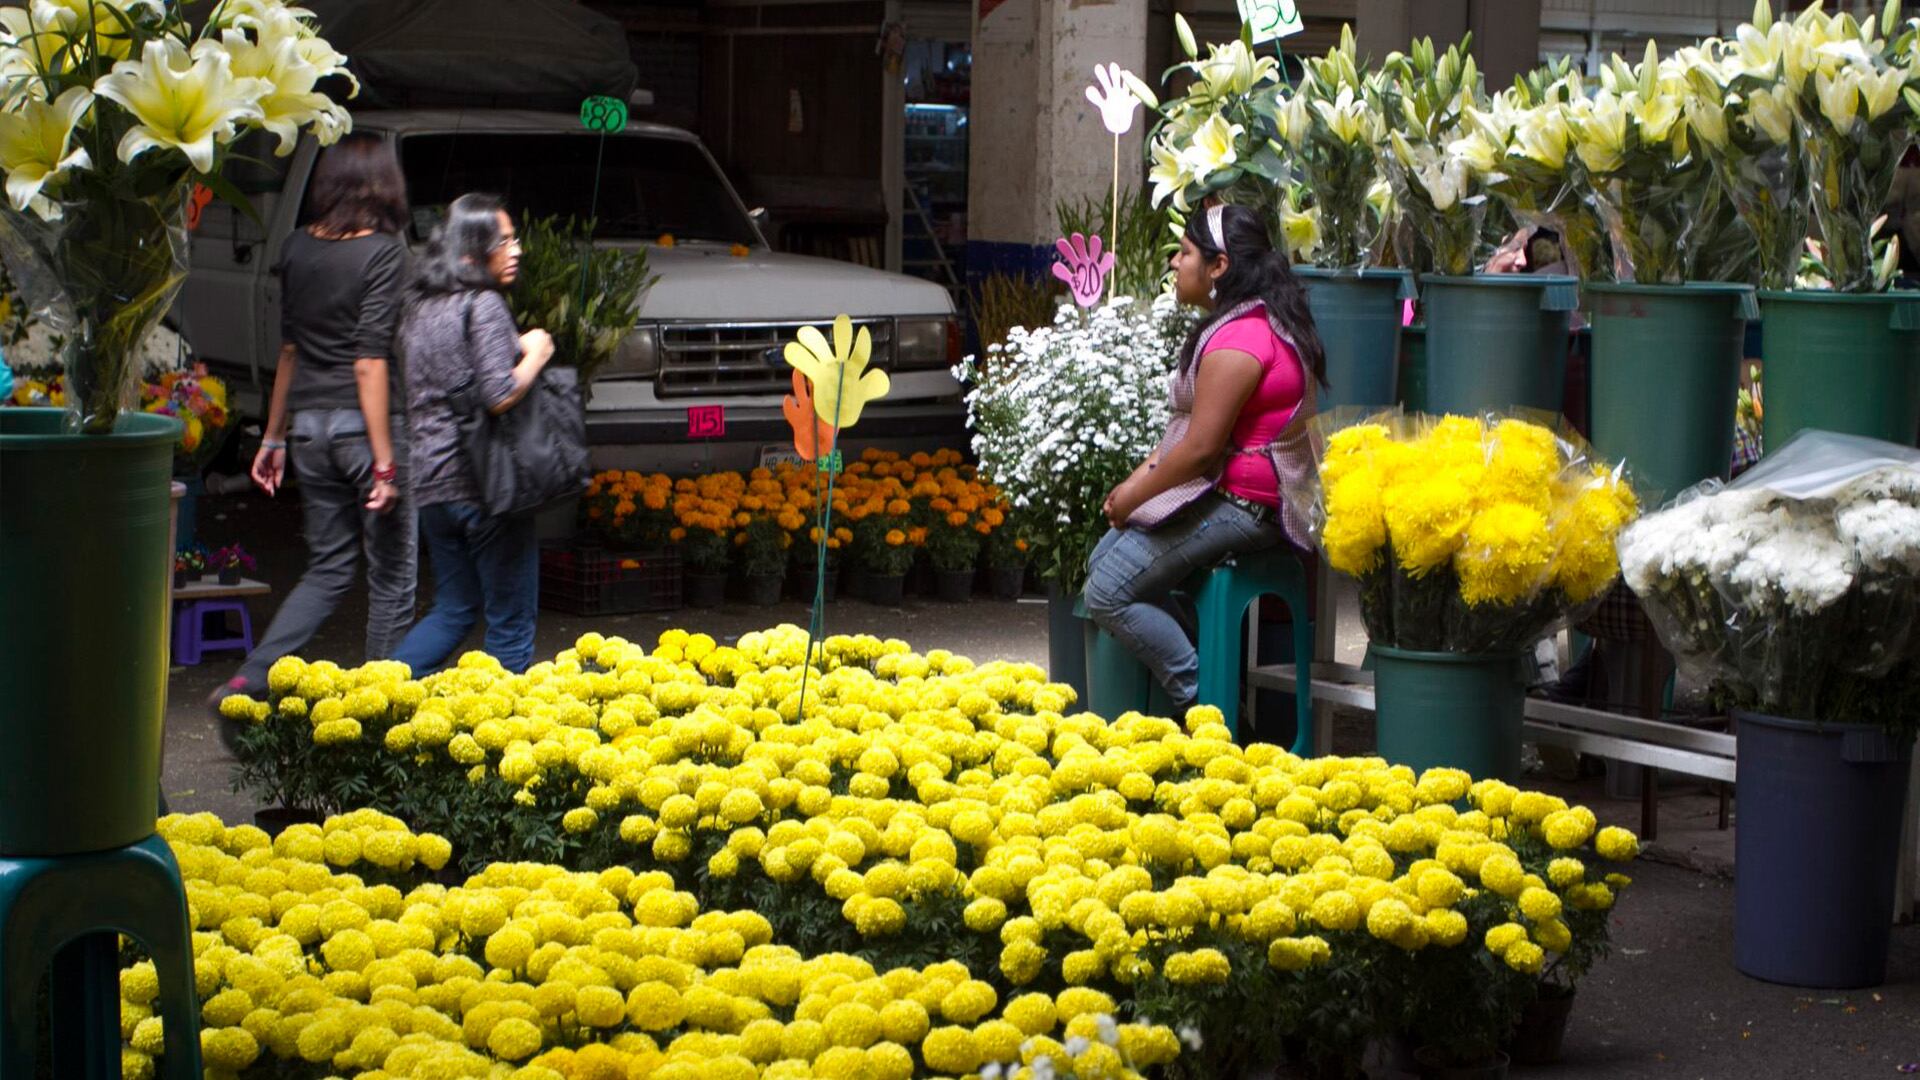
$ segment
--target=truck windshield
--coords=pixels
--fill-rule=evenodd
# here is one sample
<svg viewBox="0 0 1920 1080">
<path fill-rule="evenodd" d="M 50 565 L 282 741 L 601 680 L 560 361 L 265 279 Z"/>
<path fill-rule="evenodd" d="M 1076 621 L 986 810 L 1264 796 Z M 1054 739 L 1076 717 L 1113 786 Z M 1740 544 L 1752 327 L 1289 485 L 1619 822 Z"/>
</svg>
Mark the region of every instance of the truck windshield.
<svg viewBox="0 0 1920 1080">
<path fill-rule="evenodd" d="M 401 139 L 399 150 L 417 223 L 422 211 L 438 216 L 455 197 L 472 191 L 501 195 L 516 218 L 548 215 L 586 217 L 593 202 L 599 137 L 583 131 L 578 134 L 477 132 L 411 135 Z M 760 242 L 726 182 L 697 144 L 681 140 L 628 135 L 606 138 L 597 203 L 598 236 L 611 239 L 653 239 L 668 233 L 679 239 L 751 244 Z"/>
</svg>

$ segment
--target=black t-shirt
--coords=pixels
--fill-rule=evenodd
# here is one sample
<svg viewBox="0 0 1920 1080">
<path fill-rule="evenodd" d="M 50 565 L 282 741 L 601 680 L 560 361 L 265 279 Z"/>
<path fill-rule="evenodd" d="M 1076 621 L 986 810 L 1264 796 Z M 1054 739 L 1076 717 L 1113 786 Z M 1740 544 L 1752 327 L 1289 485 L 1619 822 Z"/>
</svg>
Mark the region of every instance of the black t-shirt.
<svg viewBox="0 0 1920 1080">
<path fill-rule="evenodd" d="M 304 229 L 294 232 L 283 245 L 279 267 L 282 286 L 282 338 L 296 347 L 298 368 L 289 395 L 289 410 L 359 408 L 359 401 L 353 365 L 358 358 L 383 358 L 389 360 L 390 404 L 394 412 L 403 410 L 402 377 L 392 346 L 401 305 L 407 249 L 398 235 L 377 233 L 346 240 L 320 240 Z"/>
</svg>

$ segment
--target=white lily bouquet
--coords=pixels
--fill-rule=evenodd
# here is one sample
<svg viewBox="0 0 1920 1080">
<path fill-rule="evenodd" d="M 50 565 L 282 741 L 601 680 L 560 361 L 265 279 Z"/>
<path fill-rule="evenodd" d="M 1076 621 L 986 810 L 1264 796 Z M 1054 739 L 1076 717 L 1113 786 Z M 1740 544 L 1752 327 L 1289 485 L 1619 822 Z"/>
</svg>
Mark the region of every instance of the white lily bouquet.
<svg viewBox="0 0 1920 1080">
<path fill-rule="evenodd" d="M 1686 111 L 1687 72 L 1706 61 L 1700 51 L 1688 48 L 1662 62 L 1654 43 L 1649 41 L 1645 58 L 1635 67 L 1616 55 L 1601 73 L 1602 86 L 1592 96 L 1576 100 L 1567 107 L 1581 176 L 1607 232 L 1612 263 L 1600 269 L 1617 281 L 1652 285 L 1714 279 L 1735 269 L 1714 257 L 1726 247 L 1725 235 L 1735 223 L 1722 209 L 1721 189 L 1707 156 L 1696 147 L 1696 139 L 1715 133 L 1695 133 Z"/>
<path fill-rule="evenodd" d="M 1431 38 L 1415 42 L 1409 54 L 1392 53 L 1382 66 L 1381 95 L 1383 113 L 1390 124 L 1391 152 L 1381 156 L 1399 211 L 1394 237 L 1402 265 L 1419 271 L 1459 276 L 1470 274 L 1482 245 L 1482 234 L 1489 202 L 1485 176 L 1452 144 L 1465 136 L 1466 109 L 1486 106 L 1484 83 L 1471 55 L 1463 50 L 1471 45 L 1471 36 L 1437 56 Z"/>
<path fill-rule="evenodd" d="M 1587 96 L 1581 78 L 1564 59 L 1517 79 L 1515 85 L 1492 96 L 1486 109 L 1468 108 L 1469 133 L 1452 144 L 1451 150 L 1464 156 L 1471 168 L 1486 176 L 1489 190 L 1503 203 L 1514 224 L 1557 231 L 1577 272 L 1584 278 L 1594 277 L 1606 256 L 1604 231 L 1597 214 L 1582 200 L 1578 161 L 1573 154 L 1572 104 Z"/>
<path fill-rule="evenodd" d="M 1920 614 L 1920 451 L 1854 436 L 1808 430 L 1727 486 L 1711 480 L 1626 529 L 1618 548 L 1625 581 L 1640 598 L 1663 643 L 1690 673 L 1716 684 L 1737 708 L 1801 720 L 1882 724 L 1896 735 L 1910 736 L 1920 719 L 1920 635 L 1913 631 Z"/>
<path fill-rule="evenodd" d="M 1730 199 L 1759 244 L 1761 286 L 1786 289 L 1794 282 L 1811 222 L 1817 221 L 1824 243 L 1825 278 L 1839 291 L 1871 291 L 1887 287 L 1898 264 L 1898 249 L 1891 244 L 1876 266 L 1872 228 L 1903 152 L 1911 143 L 1910 123 L 1920 108 L 1913 91 L 1916 40 L 1911 24 L 1898 35 L 1898 4 L 1889 3 L 1880 18 L 1858 21 L 1848 14 L 1829 15 L 1816 3 L 1789 21 L 1775 21 L 1765 0 L 1758 0 L 1751 22 L 1740 27 L 1732 41 L 1710 41 L 1702 48 L 1705 61 L 1688 72 L 1686 112 Z"/>
<path fill-rule="evenodd" d="M 1063 305 L 1052 326 L 1012 329 L 1006 345 L 991 347 L 984 358 L 968 357 L 954 373 L 972 386 L 967 394 L 968 419 L 981 474 L 1005 492 L 1019 533 L 1029 539 L 1040 575 L 1072 593 L 1084 584 L 1087 560 L 1108 525 L 1101 508 L 1106 497 L 1155 447 L 1167 423 L 1166 377 L 1194 320 L 1168 293 L 1145 305 L 1121 296 L 1085 314 Z"/>
<path fill-rule="evenodd" d="M 1186 93 L 1161 104 L 1151 89 L 1129 75 L 1128 86 L 1159 117 L 1148 139 L 1153 204 L 1169 204 L 1182 215 L 1215 194 L 1237 204 L 1261 207 L 1278 215 L 1282 186 L 1291 176 L 1277 146 L 1273 99 L 1280 92 L 1279 67 L 1275 57 L 1255 55 L 1243 28 L 1243 37 L 1222 45 L 1210 44 L 1204 59 L 1184 17 L 1175 14 L 1176 35 L 1187 60 L 1168 73 L 1187 71 L 1193 79 Z"/>
<path fill-rule="evenodd" d="M 184 4 L 150 0 L 29 0 L 23 5 L 0 7 L 0 167 L 6 171 L 6 206 L 0 209 L 0 241 L 34 307 L 48 307 L 47 319 L 63 341 L 70 399 L 88 432 L 107 432 L 139 378 L 139 348 L 186 276 L 185 207 L 195 182 L 241 207 L 246 200 L 220 176 L 229 148 L 245 131 L 265 130 L 277 138 L 276 154 L 290 155 L 303 129 L 329 144 L 350 128 L 348 113 L 318 88 L 321 80 L 344 73 L 345 59 L 315 32 L 311 13 L 278 0 L 222 0 L 199 26 L 189 23 Z"/>
<path fill-rule="evenodd" d="M 1305 77 L 1297 90 L 1276 99 L 1280 111 L 1275 119 L 1280 138 L 1290 152 L 1292 167 L 1312 194 L 1313 204 L 1319 211 L 1324 246 L 1318 264 L 1338 269 L 1360 269 L 1377 259 L 1384 219 L 1377 189 L 1383 187 L 1378 150 L 1387 142 L 1388 125 L 1381 109 L 1381 75 L 1377 72 L 1362 72 L 1356 60 L 1351 26 L 1343 28 L 1341 42 L 1321 58 L 1307 60 Z"/>
</svg>

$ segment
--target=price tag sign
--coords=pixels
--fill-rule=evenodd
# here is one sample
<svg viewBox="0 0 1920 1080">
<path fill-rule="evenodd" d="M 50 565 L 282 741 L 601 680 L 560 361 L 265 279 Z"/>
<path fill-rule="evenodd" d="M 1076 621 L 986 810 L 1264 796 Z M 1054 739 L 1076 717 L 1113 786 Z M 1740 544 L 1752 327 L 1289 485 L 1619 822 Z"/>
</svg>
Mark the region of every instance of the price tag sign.
<svg viewBox="0 0 1920 1080">
<path fill-rule="evenodd" d="M 613 96 L 597 95 L 583 99 L 580 112 L 581 123 L 588 130 L 598 132 L 616 132 L 624 130 L 628 121 L 628 109 L 625 103 Z"/>
<path fill-rule="evenodd" d="M 824 473 L 839 473 L 843 471 L 843 459 L 841 450 L 835 450 L 829 454 L 822 456 L 816 463 L 819 470 Z"/>
<path fill-rule="evenodd" d="M 1241 20 L 1250 27 L 1252 40 L 1255 44 L 1292 35 L 1303 30 L 1303 22 L 1296 0 L 1236 0 Z"/>
<path fill-rule="evenodd" d="M 688 439 L 711 439 L 724 437 L 726 429 L 724 406 L 695 406 L 687 409 Z"/>
</svg>

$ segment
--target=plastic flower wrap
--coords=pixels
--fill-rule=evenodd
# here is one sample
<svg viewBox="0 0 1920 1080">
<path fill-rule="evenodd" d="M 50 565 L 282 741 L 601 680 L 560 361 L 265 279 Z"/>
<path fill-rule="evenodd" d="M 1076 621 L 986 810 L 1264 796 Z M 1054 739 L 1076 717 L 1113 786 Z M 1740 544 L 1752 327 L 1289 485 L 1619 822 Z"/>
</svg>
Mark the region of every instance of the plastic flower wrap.
<svg viewBox="0 0 1920 1080">
<path fill-rule="evenodd" d="M 1920 692 L 1920 638 L 1911 629 L 1920 612 L 1920 451 L 1854 436 L 1805 431 L 1730 484 L 1708 482 L 1684 493 L 1670 507 L 1635 524 L 1623 535 L 1619 549 L 1627 583 L 1641 599 L 1663 642 L 1683 667 L 1723 688 L 1735 706 L 1797 719 L 1883 723 L 1896 733 L 1913 731 Z"/>
<path fill-rule="evenodd" d="M 1601 595 L 1618 575 L 1614 538 L 1637 515 L 1637 501 L 1621 470 L 1597 461 L 1579 436 L 1520 416 L 1434 417 L 1382 412 L 1356 421 L 1354 410 L 1336 410 L 1318 421 L 1323 450 L 1317 485 L 1291 495 L 1315 527 L 1329 566 L 1360 580 L 1363 616 L 1374 643 L 1424 651 L 1491 652 L 1523 648 Z"/>
</svg>

